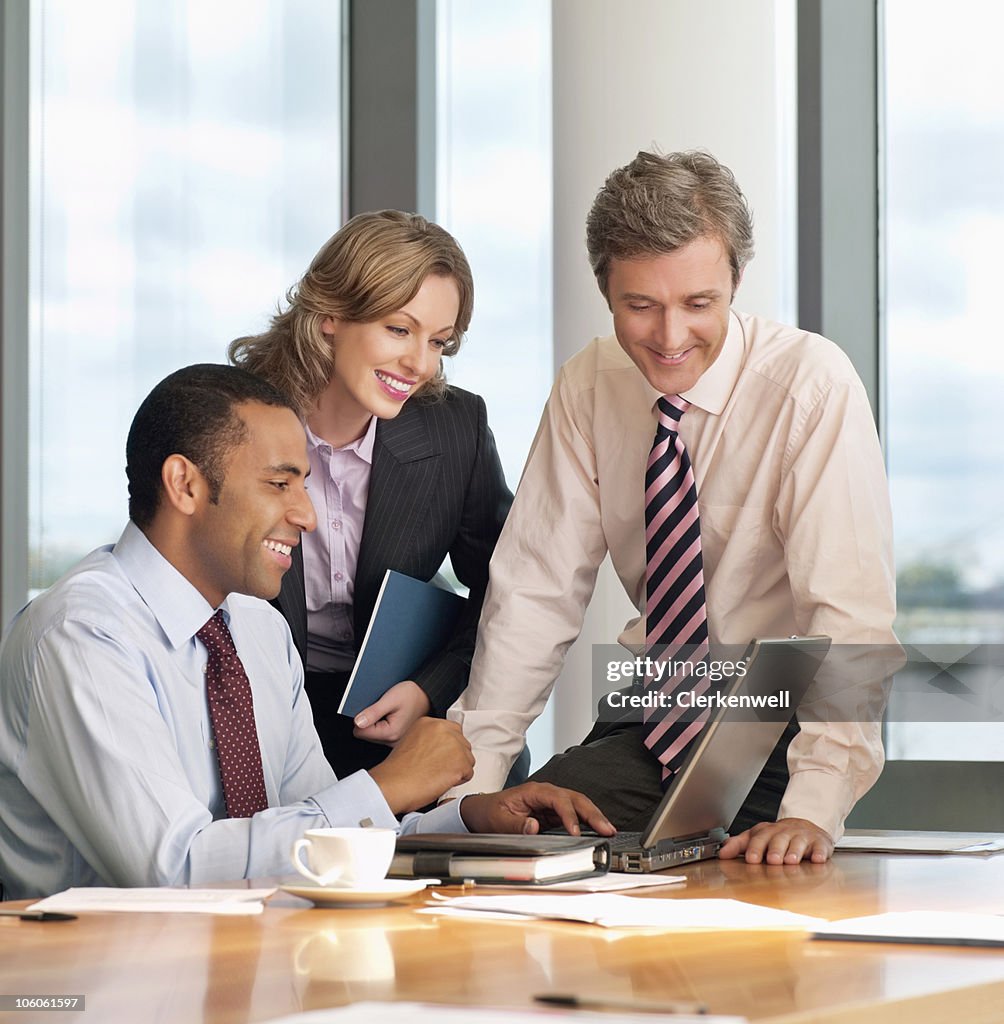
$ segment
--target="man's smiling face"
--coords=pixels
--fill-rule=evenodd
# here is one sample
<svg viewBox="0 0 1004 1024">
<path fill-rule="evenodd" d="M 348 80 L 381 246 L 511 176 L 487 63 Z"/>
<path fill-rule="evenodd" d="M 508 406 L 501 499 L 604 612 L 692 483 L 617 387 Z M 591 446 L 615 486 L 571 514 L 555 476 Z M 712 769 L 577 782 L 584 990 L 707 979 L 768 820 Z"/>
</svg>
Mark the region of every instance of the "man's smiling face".
<svg viewBox="0 0 1004 1024">
<path fill-rule="evenodd" d="M 228 455 L 226 474 L 216 503 L 202 496 L 193 526 L 188 577 L 214 608 L 232 591 L 271 600 L 279 593 L 282 577 L 291 564 L 290 550 L 299 542 L 302 532 L 314 529 L 316 517 L 304 484 L 309 470 L 304 430 L 296 415 L 288 408 L 270 406 L 251 401 L 235 407 L 234 412 L 243 420 L 248 436 Z"/>
<path fill-rule="evenodd" d="M 733 288 L 731 266 L 722 243 L 715 236 L 701 236 L 673 253 L 611 261 L 608 279 L 608 295 L 618 342 L 653 387 L 662 394 L 674 395 L 689 391 L 720 354 L 727 333 Z"/>
</svg>

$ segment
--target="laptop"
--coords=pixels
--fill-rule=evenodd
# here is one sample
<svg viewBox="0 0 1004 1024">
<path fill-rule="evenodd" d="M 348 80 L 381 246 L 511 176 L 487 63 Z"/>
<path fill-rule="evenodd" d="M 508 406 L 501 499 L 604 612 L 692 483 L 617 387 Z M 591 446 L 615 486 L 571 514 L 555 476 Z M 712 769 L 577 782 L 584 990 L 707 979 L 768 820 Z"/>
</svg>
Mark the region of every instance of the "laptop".
<svg viewBox="0 0 1004 1024">
<path fill-rule="evenodd" d="M 728 836 L 727 831 L 807 690 L 830 647 L 830 637 L 821 636 L 752 640 L 744 656 L 745 674 L 737 673 L 721 693 L 762 698 L 788 693 L 788 715 L 776 707 L 722 707 L 713 714 L 695 742 L 644 832 L 620 833 L 611 839 L 611 870 L 636 873 L 651 872 L 715 857 Z"/>
</svg>

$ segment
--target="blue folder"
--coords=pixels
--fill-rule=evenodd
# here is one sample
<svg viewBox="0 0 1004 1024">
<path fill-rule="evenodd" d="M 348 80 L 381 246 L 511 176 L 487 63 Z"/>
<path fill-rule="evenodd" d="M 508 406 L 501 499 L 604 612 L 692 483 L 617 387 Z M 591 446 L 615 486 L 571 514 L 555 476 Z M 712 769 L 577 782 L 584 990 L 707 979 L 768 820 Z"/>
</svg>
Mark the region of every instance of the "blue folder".
<svg viewBox="0 0 1004 1024">
<path fill-rule="evenodd" d="M 425 663 L 446 645 L 452 635 L 467 598 L 432 583 L 418 580 L 396 571 L 387 569 L 362 644 L 338 710 L 342 714 L 353 717 L 381 697 L 390 687 L 403 680 L 412 679 Z"/>
</svg>

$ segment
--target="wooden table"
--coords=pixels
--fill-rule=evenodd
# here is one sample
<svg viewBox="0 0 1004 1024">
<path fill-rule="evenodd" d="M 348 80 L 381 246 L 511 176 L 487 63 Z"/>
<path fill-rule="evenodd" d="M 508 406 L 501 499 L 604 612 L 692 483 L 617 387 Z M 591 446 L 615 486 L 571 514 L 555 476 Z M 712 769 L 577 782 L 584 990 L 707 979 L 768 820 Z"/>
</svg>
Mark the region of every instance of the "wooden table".
<svg viewBox="0 0 1004 1024">
<path fill-rule="evenodd" d="M 282 1014 L 367 999 L 529 1007 L 534 992 L 565 992 L 656 1000 L 697 1000 L 716 1012 L 787 1024 L 806 1021 L 999 1022 L 1004 1019 L 1004 954 L 1000 950 L 812 941 L 797 933 L 768 932 L 630 934 L 570 923 L 474 922 L 414 914 L 425 895 L 382 909 L 320 910 L 279 892 L 260 917 L 230 918 L 191 915 L 99 914 L 60 924 L 0 919 L 0 994 L 85 994 L 86 1012 L 10 1012 L 0 1020 L 73 1024 L 78 1020 L 115 1024 L 263 1021 Z M 643 898 L 729 897 L 834 919 L 893 910 L 948 909 L 1004 912 L 1004 857 L 837 854 L 829 864 L 769 867 L 714 861 L 688 866 L 686 888 L 664 889 Z"/>
</svg>

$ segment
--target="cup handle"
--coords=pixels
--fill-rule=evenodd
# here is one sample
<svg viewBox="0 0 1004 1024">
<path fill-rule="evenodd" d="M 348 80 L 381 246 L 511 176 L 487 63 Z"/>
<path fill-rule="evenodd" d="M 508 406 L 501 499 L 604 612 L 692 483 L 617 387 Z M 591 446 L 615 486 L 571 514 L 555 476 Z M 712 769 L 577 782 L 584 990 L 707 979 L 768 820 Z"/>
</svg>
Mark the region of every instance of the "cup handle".
<svg viewBox="0 0 1004 1024">
<path fill-rule="evenodd" d="M 330 873 L 323 876 L 316 875 L 303 862 L 300 856 L 300 851 L 311 846 L 311 840 L 302 837 L 294 843 L 291 853 L 291 862 L 296 871 L 319 886 L 324 887 L 335 880 L 339 871 L 333 878 Z"/>
</svg>

